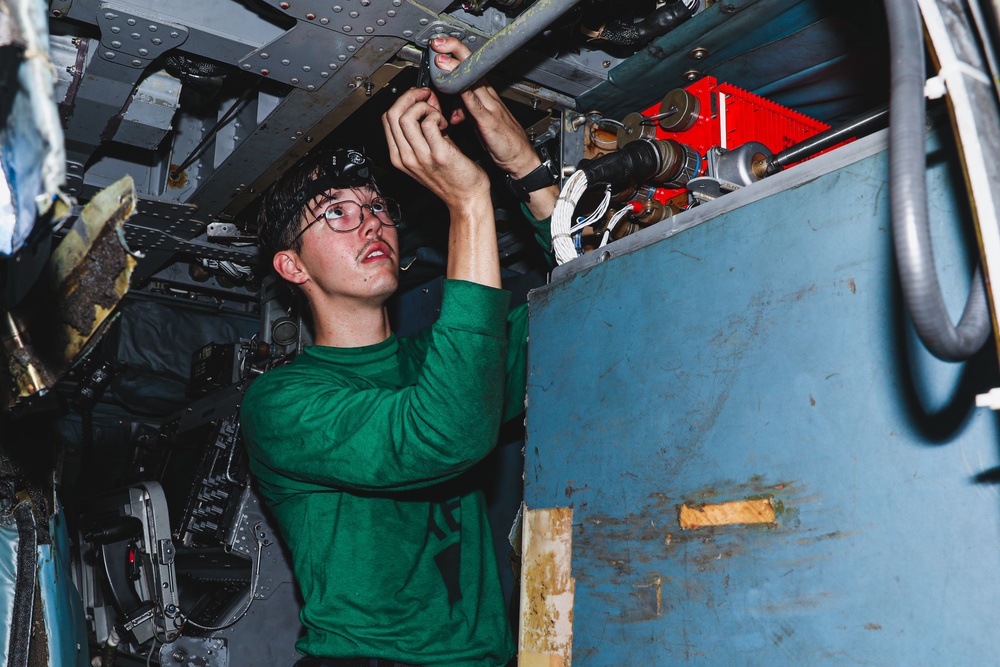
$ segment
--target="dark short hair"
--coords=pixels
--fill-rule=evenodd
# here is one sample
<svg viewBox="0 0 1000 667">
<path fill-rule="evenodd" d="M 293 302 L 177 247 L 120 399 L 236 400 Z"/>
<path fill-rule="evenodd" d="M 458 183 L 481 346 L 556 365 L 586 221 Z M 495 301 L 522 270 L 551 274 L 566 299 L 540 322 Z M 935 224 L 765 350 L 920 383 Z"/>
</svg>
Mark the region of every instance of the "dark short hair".
<svg viewBox="0 0 1000 667">
<path fill-rule="evenodd" d="M 257 214 L 257 236 L 260 244 L 270 256 L 284 249 L 301 250 L 301 239 L 296 239 L 300 219 L 306 207 L 318 195 L 329 189 L 368 186 L 378 191 L 374 179 L 374 166 L 361 149 L 340 147 L 320 150 L 308 154 L 294 165 L 262 194 Z"/>
</svg>

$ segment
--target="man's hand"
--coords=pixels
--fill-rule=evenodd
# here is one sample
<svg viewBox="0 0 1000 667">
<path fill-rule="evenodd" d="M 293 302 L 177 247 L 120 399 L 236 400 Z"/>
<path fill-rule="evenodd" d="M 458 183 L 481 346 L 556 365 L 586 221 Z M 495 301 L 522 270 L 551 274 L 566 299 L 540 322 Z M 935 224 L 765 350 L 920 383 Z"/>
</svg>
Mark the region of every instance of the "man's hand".
<svg viewBox="0 0 1000 667">
<path fill-rule="evenodd" d="M 523 177 L 541 163 L 523 129 L 510 112 L 494 88 L 482 78 L 460 96 L 474 122 L 486 148 L 494 162 L 502 169 L 516 178 Z M 429 47 L 438 54 L 434 56 L 439 68 L 446 72 L 452 71 L 471 54 L 471 50 L 458 39 L 451 37 L 433 39 Z M 460 109 L 456 109 L 449 120 L 453 124 L 463 121 L 466 114 Z"/>
<path fill-rule="evenodd" d="M 497 166 L 516 179 L 524 177 L 541 164 L 541 160 L 533 148 L 522 127 L 513 116 L 493 87 L 482 79 L 460 95 L 467 113 L 473 119 L 484 146 Z M 449 73 L 471 54 L 471 50 L 457 38 L 444 37 L 431 40 L 430 48 L 436 52 L 435 62 L 440 69 Z M 550 216 L 558 194 L 558 186 L 551 187 L 532 193 L 528 208 L 538 220 Z M 451 124 L 461 122 L 467 115 L 460 109 L 455 109 L 449 120 Z"/>
<path fill-rule="evenodd" d="M 488 177 L 484 170 L 463 154 L 445 132 L 449 125 L 441 113 L 440 104 L 430 88 L 414 88 L 404 93 L 382 117 L 392 164 L 429 189 L 451 209 L 460 208 L 472 198 L 489 198 L 490 186 Z"/>
<path fill-rule="evenodd" d="M 446 276 L 451 279 L 459 279 L 499 288 L 501 283 L 496 231 L 489 179 L 485 171 L 461 152 L 451 139 L 444 134 L 449 124 L 442 114 L 438 100 L 430 88 L 413 88 L 404 93 L 382 117 L 392 164 L 429 189 L 447 205 L 451 219 Z"/>
</svg>

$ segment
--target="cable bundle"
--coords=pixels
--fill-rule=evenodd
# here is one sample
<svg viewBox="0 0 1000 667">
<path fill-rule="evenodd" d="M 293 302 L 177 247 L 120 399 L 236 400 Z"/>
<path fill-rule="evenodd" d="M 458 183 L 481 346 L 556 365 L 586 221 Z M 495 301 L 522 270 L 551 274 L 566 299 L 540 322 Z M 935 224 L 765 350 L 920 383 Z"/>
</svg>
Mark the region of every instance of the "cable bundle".
<svg viewBox="0 0 1000 667">
<path fill-rule="evenodd" d="M 578 253 L 571 237 L 572 218 L 574 210 L 588 187 L 588 180 L 585 172 L 581 169 L 568 178 L 556 202 L 551 218 L 551 226 L 552 246 L 557 264 L 561 265 L 577 257 Z"/>
</svg>

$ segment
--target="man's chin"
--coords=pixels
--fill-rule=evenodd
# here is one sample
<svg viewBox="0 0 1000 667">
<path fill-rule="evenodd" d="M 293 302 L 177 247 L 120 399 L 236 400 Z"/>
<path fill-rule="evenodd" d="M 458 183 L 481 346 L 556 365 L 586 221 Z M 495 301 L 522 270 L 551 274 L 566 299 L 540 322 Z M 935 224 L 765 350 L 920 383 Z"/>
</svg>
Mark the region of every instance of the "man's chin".
<svg viewBox="0 0 1000 667">
<path fill-rule="evenodd" d="M 380 275 L 372 279 L 370 283 L 370 291 L 372 296 L 387 299 L 393 295 L 397 290 L 399 286 L 398 274 L 393 273 L 393 275 Z"/>
</svg>

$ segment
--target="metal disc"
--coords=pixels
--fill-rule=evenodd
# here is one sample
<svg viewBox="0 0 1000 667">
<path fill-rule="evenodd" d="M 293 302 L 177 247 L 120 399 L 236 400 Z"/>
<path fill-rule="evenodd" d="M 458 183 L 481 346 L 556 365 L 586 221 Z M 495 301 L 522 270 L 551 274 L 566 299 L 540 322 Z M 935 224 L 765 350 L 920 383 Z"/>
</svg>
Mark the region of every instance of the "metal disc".
<svg viewBox="0 0 1000 667">
<path fill-rule="evenodd" d="M 659 120 L 660 127 L 667 131 L 676 132 L 690 130 L 698 120 L 700 112 L 700 101 L 695 95 L 683 89 L 677 88 L 668 92 L 661 102 L 659 115 L 663 116 Z"/>
<path fill-rule="evenodd" d="M 622 126 L 617 129 L 617 144 L 619 149 L 623 147 L 627 144 L 638 139 L 651 138 L 655 137 L 655 125 L 645 116 L 638 112 L 634 112 L 627 115 L 622 122 Z"/>
</svg>

